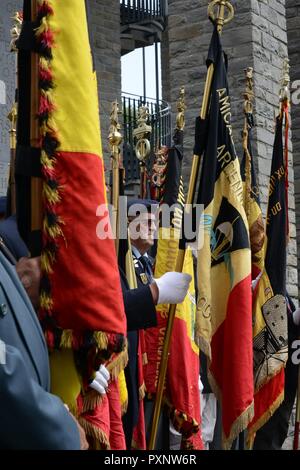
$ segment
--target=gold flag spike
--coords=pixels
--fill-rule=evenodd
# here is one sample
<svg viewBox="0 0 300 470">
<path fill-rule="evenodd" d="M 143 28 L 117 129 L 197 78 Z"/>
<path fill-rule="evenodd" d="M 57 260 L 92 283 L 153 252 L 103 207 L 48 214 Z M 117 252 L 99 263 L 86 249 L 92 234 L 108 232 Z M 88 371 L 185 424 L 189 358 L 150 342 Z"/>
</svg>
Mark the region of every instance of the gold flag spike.
<svg viewBox="0 0 300 470">
<path fill-rule="evenodd" d="M 252 102 L 254 98 L 254 94 L 253 73 L 253 69 L 252 67 L 248 67 L 243 71 L 245 72 L 246 84 L 244 95 L 244 109 L 245 113 L 252 113 L 253 111 L 253 104 Z"/>
<path fill-rule="evenodd" d="M 120 131 L 121 127 L 119 123 L 119 115 L 122 114 L 119 109 L 119 105 L 117 100 L 112 103 L 110 118 L 109 138 L 108 138 L 111 150 L 112 174 L 112 183 L 111 202 L 113 207 L 112 212 L 112 219 L 111 223 L 113 232 L 115 236 L 115 243 L 116 251 L 118 254 L 119 242 L 118 224 L 119 204 L 120 178 L 120 146 L 123 139 L 122 135 Z"/>
<path fill-rule="evenodd" d="M 285 57 L 283 64 L 282 77 L 281 81 L 280 96 L 280 102 L 282 102 L 286 100 L 289 100 L 289 92 L 290 78 L 289 69 L 290 71 L 289 59 Z"/>
<path fill-rule="evenodd" d="M 136 156 L 140 163 L 140 196 L 142 199 L 146 197 L 147 191 L 146 184 L 147 186 L 147 177 L 146 162 L 149 156 L 151 151 L 151 147 L 149 139 L 150 134 L 152 131 L 152 127 L 147 123 L 149 118 L 149 110 L 147 106 L 143 105 L 138 109 L 138 127 L 133 131 L 133 135 L 137 140 L 135 148 Z"/>
<path fill-rule="evenodd" d="M 151 148 L 150 147 L 150 143 L 148 139 L 149 134 L 152 132 L 152 127 L 147 124 L 149 117 L 149 112 L 148 107 L 143 105 L 143 106 L 139 107 L 138 114 L 139 115 L 138 120 L 138 126 L 133 132 L 133 136 L 137 139 L 137 143 L 135 148 L 137 157 L 139 161 L 145 164 L 148 157 L 149 157 Z"/>
<path fill-rule="evenodd" d="M 229 0 L 213 0 L 209 3 L 208 8 L 208 15 L 217 26 L 219 33 L 221 33 L 224 25 L 230 22 L 234 17 L 234 9 L 232 5 Z M 226 18 L 225 16 L 226 8 L 228 10 L 228 14 Z M 215 14 L 215 7 L 218 7 L 217 14 Z"/>
<path fill-rule="evenodd" d="M 185 125 L 185 111 L 186 107 L 185 102 L 185 87 L 181 87 L 179 99 L 177 103 L 177 108 L 178 112 L 176 120 L 176 129 L 180 130 L 181 131 L 184 129 Z"/>
<path fill-rule="evenodd" d="M 13 52 L 17 52 L 18 50 L 16 46 L 16 42 L 19 38 L 21 30 L 23 20 L 21 15 L 19 12 L 15 12 L 14 16 L 12 18 L 13 22 L 14 20 L 13 26 L 10 31 L 11 40 L 10 45 L 10 51 Z"/>
</svg>

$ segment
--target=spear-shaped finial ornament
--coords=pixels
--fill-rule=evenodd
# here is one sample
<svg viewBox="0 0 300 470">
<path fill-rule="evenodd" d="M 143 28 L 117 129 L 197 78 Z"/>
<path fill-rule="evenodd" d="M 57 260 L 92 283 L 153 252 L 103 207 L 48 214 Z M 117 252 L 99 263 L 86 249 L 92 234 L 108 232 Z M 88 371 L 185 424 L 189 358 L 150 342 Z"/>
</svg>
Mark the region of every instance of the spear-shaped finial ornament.
<svg viewBox="0 0 300 470">
<path fill-rule="evenodd" d="M 281 81 L 280 96 L 280 102 L 282 103 L 288 100 L 289 101 L 290 96 L 290 92 L 289 88 L 290 84 L 290 78 L 289 69 L 290 71 L 289 59 L 285 57 L 283 64 L 282 77 Z"/>
<path fill-rule="evenodd" d="M 149 117 L 149 110 L 147 106 L 143 105 L 138 110 L 139 117 L 138 118 L 138 126 L 133 132 L 134 137 L 138 140 L 135 148 L 137 157 L 139 161 L 143 164 L 145 164 L 147 159 L 150 154 L 151 149 L 149 140 L 148 139 L 149 135 L 152 131 L 152 127 L 147 124 Z"/>
<path fill-rule="evenodd" d="M 13 26 L 10 31 L 11 38 L 10 47 L 10 51 L 13 52 L 17 52 L 18 50 L 16 46 L 16 42 L 19 38 L 21 30 L 23 19 L 22 14 L 19 12 L 15 12 L 14 16 L 12 17 L 13 23 L 14 21 Z"/>
<path fill-rule="evenodd" d="M 221 33 L 224 25 L 230 22 L 234 17 L 234 8 L 229 0 L 213 0 L 209 2 L 208 9 L 208 15 L 211 20 L 217 25 L 218 32 Z M 215 7 L 217 7 L 217 14 L 215 14 Z M 226 9 L 228 12 L 227 16 L 225 16 Z"/>
<path fill-rule="evenodd" d="M 122 135 L 120 131 L 121 127 L 119 123 L 119 115 L 123 113 L 119 110 L 119 105 L 116 99 L 112 104 L 110 117 L 110 121 L 109 136 L 108 138 L 111 150 L 112 174 L 112 190 L 111 194 L 112 212 L 112 217 L 111 224 L 113 232 L 115 235 L 115 243 L 116 251 L 118 254 L 119 244 L 119 219 L 118 221 L 119 213 L 119 201 L 120 179 L 120 145 L 123 139 Z"/>
<path fill-rule="evenodd" d="M 185 100 L 185 87 L 181 87 L 179 99 L 177 103 L 177 108 L 178 112 L 176 120 L 176 129 L 180 131 L 184 130 L 185 124 L 185 111 L 186 107 Z"/>
<path fill-rule="evenodd" d="M 122 136 L 120 132 L 119 115 L 123 113 L 119 110 L 119 105 L 117 100 L 112 103 L 110 118 L 109 140 L 110 147 L 111 145 L 112 154 L 116 154 L 116 150 L 115 147 L 119 147 L 122 141 Z"/>
<path fill-rule="evenodd" d="M 246 84 L 244 95 L 244 110 L 246 114 L 249 114 L 253 112 L 253 104 L 254 94 L 253 73 L 253 67 L 249 67 L 244 70 L 245 74 Z"/>
</svg>

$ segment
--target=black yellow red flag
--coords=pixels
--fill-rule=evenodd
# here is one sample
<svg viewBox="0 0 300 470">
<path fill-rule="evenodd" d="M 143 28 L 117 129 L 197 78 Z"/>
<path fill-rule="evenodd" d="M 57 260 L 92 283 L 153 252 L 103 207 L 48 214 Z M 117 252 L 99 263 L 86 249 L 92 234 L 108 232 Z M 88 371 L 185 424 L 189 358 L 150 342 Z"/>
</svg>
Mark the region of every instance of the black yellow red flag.
<svg viewBox="0 0 300 470">
<path fill-rule="evenodd" d="M 255 433 L 272 415 L 284 398 L 284 369 L 288 355 L 288 340 L 286 294 L 286 247 L 288 230 L 287 203 L 287 168 L 284 156 L 283 137 L 283 123 L 287 116 L 286 110 L 277 119 L 269 188 L 269 197 L 266 224 L 265 257 L 265 267 L 258 284 L 255 294 L 253 316 L 254 356 L 255 408 L 255 415 L 249 426 L 249 443 L 254 439 Z"/>
<path fill-rule="evenodd" d="M 207 63 L 215 66 L 210 98 L 210 106 L 207 121 L 207 135 L 202 145 L 204 152 L 197 202 L 202 205 L 204 210 L 200 224 L 198 260 L 198 277 L 197 330 L 201 350 L 209 357 L 209 381 L 222 406 L 223 445 L 225 449 L 230 448 L 232 442 L 240 432 L 246 428 L 253 416 L 253 381 L 251 259 L 248 224 L 243 204 L 243 188 L 240 171 L 240 167 L 233 142 L 231 120 L 231 107 L 227 77 L 227 60 L 223 52 L 219 33 L 215 29 L 210 46 Z M 196 127 L 196 145 L 198 136 L 199 118 Z M 194 152 L 198 154 L 197 145 Z"/>
<path fill-rule="evenodd" d="M 245 114 L 245 126 L 243 134 L 243 142 L 244 154 L 241 163 L 241 174 L 243 182 L 244 192 L 244 204 L 246 215 L 248 220 L 250 239 L 252 262 L 252 279 L 255 280 L 264 269 L 264 250 L 265 230 L 260 203 L 259 189 L 257 179 L 255 163 L 252 151 L 252 132 L 254 125 L 254 121 L 253 114 L 250 112 Z"/>
<path fill-rule="evenodd" d="M 195 332 L 196 310 L 194 271 L 192 253 L 188 247 L 185 256 L 183 272 L 190 274 L 192 278 L 188 293 L 183 303 L 177 306 L 170 347 L 164 399 L 170 413 L 171 420 L 176 430 L 182 434 L 182 448 L 187 447 L 197 449 L 203 449 L 200 426 L 199 362 L 199 349 L 195 341 Z M 151 195 L 161 203 L 161 214 L 155 268 L 155 277 L 159 277 L 169 271 L 175 270 L 180 241 L 185 198 L 182 175 L 183 145 L 183 131 L 176 129 L 174 139 L 174 145 L 170 148 L 162 148 L 158 153 L 158 160 L 154 166 L 153 184 Z M 158 305 L 157 311 L 158 326 L 145 331 L 146 352 L 148 361 L 145 367 L 145 378 L 146 390 L 150 394 L 155 396 L 169 309 L 169 305 Z M 163 217 L 166 209 L 170 209 L 170 217 Z"/>
</svg>

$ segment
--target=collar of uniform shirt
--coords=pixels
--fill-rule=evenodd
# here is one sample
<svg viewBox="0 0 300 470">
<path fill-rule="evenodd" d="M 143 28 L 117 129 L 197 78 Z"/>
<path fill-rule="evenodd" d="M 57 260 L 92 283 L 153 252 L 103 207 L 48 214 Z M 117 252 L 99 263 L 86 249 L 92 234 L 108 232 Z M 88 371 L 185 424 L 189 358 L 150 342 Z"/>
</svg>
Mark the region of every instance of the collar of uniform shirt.
<svg viewBox="0 0 300 470">
<path fill-rule="evenodd" d="M 143 255 L 141 255 L 141 254 L 137 248 L 133 246 L 132 247 L 132 251 L 134 256 L 138 259 L 142 257 L 143 256 L 148 258 L 148 254 L 146 253 Z"/>
</svg>

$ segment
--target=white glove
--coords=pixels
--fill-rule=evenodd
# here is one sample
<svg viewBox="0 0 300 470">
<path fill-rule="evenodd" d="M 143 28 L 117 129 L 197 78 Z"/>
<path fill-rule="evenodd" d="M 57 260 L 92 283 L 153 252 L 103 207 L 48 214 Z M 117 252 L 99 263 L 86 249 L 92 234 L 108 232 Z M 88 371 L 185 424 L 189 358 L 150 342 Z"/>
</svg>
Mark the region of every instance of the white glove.
<svg viewBox="0 0 300 470">
<path fill-rule="evenodd" d="M 99 369 L 96 373 L 96 375 L 93 381 L 90 385 L 90 387 L 98 392 L 99 394 L 104 395 L 106 394 L 106 390 L 108 387 L 108 382 L 110 378 L 110 374 L 104 365 L 101 365 Z"/>
<path fill-rule="evenodd" d="M 295 325 L 300 326 L 300 308 L 299 308 L 293 312 L 293 318 Z"/>
<path fill-rule="evenodd" d="M 192 279 L 190 275 L 183 273 L 172 272 L 168 272 L 162 276 L 158 279 L 155 279 L 159 292 L 157 304 L 178 304 L 182 303 L 187 293 L 191 279 Z"/>
</svg>

